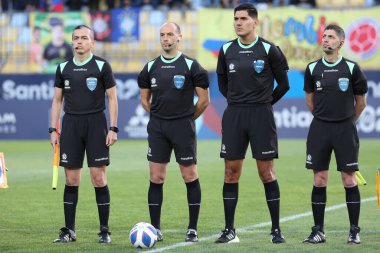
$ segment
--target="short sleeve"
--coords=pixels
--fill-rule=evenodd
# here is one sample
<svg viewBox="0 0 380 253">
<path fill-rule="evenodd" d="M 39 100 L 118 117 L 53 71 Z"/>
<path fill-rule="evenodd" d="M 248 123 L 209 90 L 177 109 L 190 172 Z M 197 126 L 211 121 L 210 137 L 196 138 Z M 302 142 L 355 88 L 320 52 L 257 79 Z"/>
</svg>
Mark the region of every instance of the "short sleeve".
<svg viewBox="0 0 380 253">
<path fill-rule="evenodd" d="M 62 75 L 60 67 L 60 65 L 58 65 L 57 68 L 56 72 L 55 79 L 54 87 L 61 88 L 65 87 L 64 86 L 63 78 Z"/>
<path fill-rule="evenodd" d="M 116 85 L 116 81 L 115 81 L 111 66 L 110 65 L 108 62 L 105 62 L 103 69 L 103 81 L 106 89 L 108 89 L 114 87 Z"/>
<path fill-rule="evenodd" d="M 271 64 L 271 68 L 274 73 L 278 71 L 285 70 L 289 70 L 288 62 L 287 61 L 286 57 L 278 46 L 271 46 L 270 50 L 269 51 L 269 59 Z"/>
<path fill-rule="evenodd" d="M 312 74 L 311 74 L 309 66 L 311 64 L 308 64 L 305 70 L 304 75 L 304 91 L 309 92 L 309 93 L 314 92 L 314 83 L 312 78 Z"/>
<path fill-rule="evenodd" d="M 209 87 L 209 80 L 208 73 L 196 60 L 192 66 L 192 77 L 194 86 L 197 87 L 205 88 L 205 89 Z"/>
<path fill-rule="evenodd" d="M 147 68 L 148 68 L 148 64 L 146 64 L 138 76 L 138 84 L 139 88 L 144 89 L 151 89 L 150 80 L 149 74 Z"/>
<path fill-rule="evenodd" d="M 217 64 L 217 68 L 216 71 L 218 75 L 227 75 L 226 64 L 225 57 L 223 49 L 223 47 L 222 46 L 219 52 Z"/>
<path fill-rule="evenodd" d="M 364 74 L 361 70 L 359 66 L 356 63 L 353 69 L 352 82 L 353 91 L 354 95 L 363 95 L 367 93 L 368 89 L 367 80 Z"/>
</svg>

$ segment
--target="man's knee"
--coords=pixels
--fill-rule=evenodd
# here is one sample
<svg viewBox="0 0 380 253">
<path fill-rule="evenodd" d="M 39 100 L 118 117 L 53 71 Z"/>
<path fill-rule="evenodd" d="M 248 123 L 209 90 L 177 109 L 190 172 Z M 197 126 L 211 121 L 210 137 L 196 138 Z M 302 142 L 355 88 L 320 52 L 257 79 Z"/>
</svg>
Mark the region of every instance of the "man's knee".
<svg viewBox="0 0 380 253">
<path fill-rule="evenodd" d="M 239 181 L 241 173 L 242 167 L 242 160 L 231 161 L 227 160 L 225 162 L 225 182 L 228 183 L 236 183 Z"/>
</svg>

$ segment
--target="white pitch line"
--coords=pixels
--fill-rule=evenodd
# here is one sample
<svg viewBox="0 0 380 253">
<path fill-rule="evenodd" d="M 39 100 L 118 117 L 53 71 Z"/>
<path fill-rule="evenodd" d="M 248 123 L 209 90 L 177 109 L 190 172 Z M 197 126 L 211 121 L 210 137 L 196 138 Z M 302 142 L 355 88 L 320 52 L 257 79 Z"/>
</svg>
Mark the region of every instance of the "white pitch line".
<svg viewBox="0 0 380 253">
<path fill-rule="evenodd" d="M 181 242 L 172 245 L 145 251 L 143 252 L 151 252 L 149 253 L 161 252 L 181 247 L 190 246 L 195 244 L 193 243 L 185 242 Z M 298 219 L 305 217 L 312 216 L 312 212 L 308 211 L 310 212 L 306 212 L 289 216 L 280 219 L 281 223 Z M 271 226 L 271 222 L 265 222 L 257 224 L 248 226 L 236 229 L 238 233 L 239 232 L 242 232 L 248 230 L 270 226 Z M 341 203 L 343 204 L 339 204 L 326 208 L 325 211 L 326 212 L 332 211 L 346 207 L 346 203 Z M 210 236 L 200 238 L 199 241 L 205 241 L 217 238 L 221 235 L 219 234 L 215 234 Z M 361 204 L 362 203 L 373 201 L 377 199 L 376 195 L 375 197 L 366 198 L 361 200 Z"/>
</svg>

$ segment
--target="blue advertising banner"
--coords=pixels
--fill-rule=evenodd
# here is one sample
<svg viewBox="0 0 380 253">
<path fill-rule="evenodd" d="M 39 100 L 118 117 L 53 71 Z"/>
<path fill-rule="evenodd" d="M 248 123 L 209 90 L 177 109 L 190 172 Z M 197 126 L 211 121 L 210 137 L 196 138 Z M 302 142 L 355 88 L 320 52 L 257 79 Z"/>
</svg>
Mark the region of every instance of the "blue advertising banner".
<svg viewBox="0 0 380 253">
<path fill-rule="evenodd" d="M 0 139 L 49 139 L 47 131 L 49 126 L 51 101 L 54 93 L 54 75 L 0 75 Z M 146 127 L 150 117 L 141 106 L 139 98 L 139 89 L 137 83 L 137 74 L 115 74 L 119 104 L 119 139 L 143 139 L 147 137 Z M 281 100 L 274 107 L 274 115 L 278 131 L 279 138 L 306 138 L 312 115 L 307 109 L 305 97 L 292 96 Z M 380 138 L 380 77 L 379 73 L 366 72 L 368 79 L 369 90 L 367 98 L 367 106 L 357 124 L 359 136 L 366 138 Z M 200 139 L 220 139 L 221 133 L 221 120 L 226 104 L 225 98 L 221 97 L 217 89 L 217 84 L 212 84 L 212 102 L 203 114 L 196 122 L 197 134 Z"/>
</svg>

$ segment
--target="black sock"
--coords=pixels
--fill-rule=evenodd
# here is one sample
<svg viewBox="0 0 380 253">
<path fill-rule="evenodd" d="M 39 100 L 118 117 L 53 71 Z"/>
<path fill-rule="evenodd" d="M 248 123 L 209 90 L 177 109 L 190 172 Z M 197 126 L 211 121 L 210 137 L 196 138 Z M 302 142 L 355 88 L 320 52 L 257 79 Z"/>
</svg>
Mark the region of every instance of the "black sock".
<svg viewBox="0 0 380 253">
<path fill-rule="evenodd" d="M 313 186 L 312 194 L 311 195 L 312 209 L 314 221 L 315 226 L 320 226 L 321 230 L 323 231 L 324 222 L 324 218 L 326 203 L 327 198 L 326 193 L 326 187 L 319 187 Z"/>
<path fill-rule="evenodd" d="M 356 186 L 349 188 L 345 188 L 346 194 L 346 202 L 349 216 L 350 224 L 351 225 L 358 226 L 360 211 L 361 199 L 359 189 L 357 185 Z"/>
<path fill-rule="evenodd" d="M 276 229 L 279 229 L 279 222 L 280 202 L 280 192 L 277 180 L 268 183 L 264 183 L 265 192 L 267 204 L 270 213 L 272 224 L 272 231 Z"/>
<path fill-rule="evenodd" d="M 224 204 L 225 220 L 225 228 L 232 229 L 234 228 L 234 220 L 235 210 L 237 205 L 238 199 L 238 183 L 224 183 L 223 190 L 223 200 Z"/>
<path fill-rule="evenodd" d="M 98 207 L 100 226 L 104 226 L 108 228 L 108 224 L 110 209 L 110 196 L 108 187 L 107 185 L 103 187 L 95 187 L 96 199 L 96 200 Z"/>
<path fill-rule="evenodd" d="M 189 208 L 189 224 L 188 229 L 193 229 L 197 230 L 197 224 L 199 215 L 201 200 L 201 189 L 199 181 L 199 179 L 197 179 L 191 182 L 187 183 L 186 182 L 187 192 L 187 197 Z"/>
<path fill-rule="evenodd" d="M 63 198 L 64 205 L 65 225 L 68 228 L 74 231 L 75 231 L 75 224 L 76 208 L 78 200 L 78 186 L 71 186 L 65 185 L 64 193 Z"/>
<path fill-rule="evenodd" d="M 160 222 L 161 208 L 163 200 L 163 184 L 156 184 L 150 181 L 150 185 L 148 193 L 148 200 L 149 210 L 151 221 L 151 223 L 155 228 L 160 229 Z"/>
</svg>

